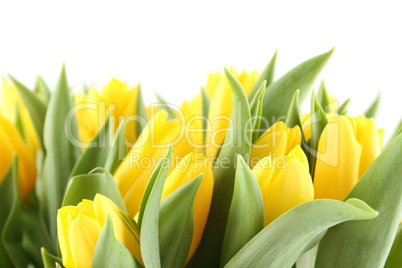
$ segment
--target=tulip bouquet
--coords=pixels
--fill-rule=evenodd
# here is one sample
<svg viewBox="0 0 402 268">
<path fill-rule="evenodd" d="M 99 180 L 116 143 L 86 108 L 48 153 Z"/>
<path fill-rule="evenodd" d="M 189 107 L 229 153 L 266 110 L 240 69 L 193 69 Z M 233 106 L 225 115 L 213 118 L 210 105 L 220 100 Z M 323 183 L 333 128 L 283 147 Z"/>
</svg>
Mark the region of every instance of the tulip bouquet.
<svg viewBox="0 0 402 268">
<path fill-rule="evenodd" d="M 361 115 L 354 117 L 347 115 L 349 99 L 340 105 L 322 82 L 316 93 L 312 85 L 332 54 L 332 50 L 302 63 L 278 79 L 274 80 L 276 53 L 261 73 L 225 69 L 224 73 L 210 74 L 205 85 L 194 99 L 178 107 L 157 96 L 158 103 L 144 105 L 140 85 L 133 87 L 114 78 L 99 92 L 94 86 L 72 94 L 63 67 L 56 87 L 51 91 L 40 77 L 32 91 L 11 76 L 2 82 L 2 102 L 0 114 L 0 267 L 259 267 L 402 267 L 402 233 L 400 226 L 402 215 L 402 129 L 398 129 L 387 143 L 383 143 L 383 130 L 378 128 L 374 118 L 379 106 L 379 98 Z M 302 114 L 300 106 L 308 96 L 311 100 L 311 108 Z"/>
</svg>

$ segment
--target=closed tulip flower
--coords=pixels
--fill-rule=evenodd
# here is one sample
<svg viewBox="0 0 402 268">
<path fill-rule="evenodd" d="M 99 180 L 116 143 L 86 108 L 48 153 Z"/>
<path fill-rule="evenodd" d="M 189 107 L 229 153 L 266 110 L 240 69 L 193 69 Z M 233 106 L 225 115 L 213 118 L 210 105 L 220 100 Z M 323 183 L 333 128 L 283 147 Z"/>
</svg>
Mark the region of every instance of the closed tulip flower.
<svg viewBox="0 0 402 268">
<path fill-rule="evenodd" d="M 35 155 L 24 140 L 15 125 L 14 125 L 0 114 L 0 140 L 2 141 L 1 145 L 0 162 L 0 183 L 11 165 L 15 153 L 18 159 L 18 170 L 19 190 L 21 198 L 25 198 L 30 193 L 34 187 L 37 173 L 35 162 Z"/>
<path fill-rule="evenodd" d="M 136 114 L 136 107 L 138 90 L 138 86 L 131 88 L 126 84 L 116 79 L 112 79 L 102 90 L 103 91 L 99 94 L 96 88 L 92 87 L 87 94 L 76 94 L 75 99 L 76 115 L 79 127 L 79 137 L 82 142 L 87 143 L 91 141 L 98 132 L 105 120 L 109 112 L 110 112 L 114 120 L 114 131 L 116 131 L 120 122 L 126 117 L 131 116 Z M 126 124 L 126 138 L 130 143 L 134 143 L 136 139 L 136 122 L 134 120 Z"/>
<path fill-rule="evenodd" d="M 285 157 L 279 157 L 275 158 L 268 156 L 262 159 L 252 170 L 258 181 L 262 194 L 263 198 L 265 219 L 263 224 L 266 226 L 288 210 L 304 202 L 313 200 L 314 196 L 314 189 L 311 177 L 309 173 L 309 167 L 307 159 L 299 144 Z"/>
<path fill-rule="evenodd" d="M 126 205 L 128 211 L 131 216 L 135 216 L 139 210 L 142 197 L 149 179 L 152 173 L 168 147 L 168 144 L 171 143 L 173 147 L 173 154 L 171 167 L 171 171 L 178 162 L 177 160 L 192 152 L 202 152 L 196 147 L 200 145 L 200 133 L 186 132 L 185 120 L 175 119 L 167 121 L 167 112 L 163 110 L 155 115 L 144 129 L 137 141 L 127 156 L 122 162 L 116 171 L 114 175 L 115 180 Z"/>
<path fill-rule="evenodd" d="M 362 116 L 354 118 L 343 116 L 331 118 L 324 129 L 319 140 L 317 158 L 314 175 L 314 185 L 316 198 L 328 198 L 332 199 L 343 200 L 354 186 L 367 169 L 381 152 L 381 144 L 380 135 L 374 119 L 369 119 Z"/>
<path fill-rule="evenodd" d="M 105 223 L 108 214 L 111 218 L 113 225 L 114 233 L 117 240 L 121 242 L 133 255 L 139 262 L 142 262 L 140 251 L 139 238 L 139 230 L 134 220 L 124 212 L 107 197 L 97 194 L 93 201 L 89 200 L 84 200 L 76 206 L 65 206 L 58 210 L 57 223 L 58 238 L 63 264 L 66 268 L 81 267 L 91 267 L 92 258 L 98 237 Z"/>
<path fill-rule="evenodd" d="M 193 236 L 187 260 L 189 260 L 197 248 L 202 236 L 204 228 L 206 224 L 209 212 L 212 197 L 214 180 L 211 166 L 209 162 L 202 154 L 190 153 L 179 163 L 167 178 L 165 184 L 162 196 L 162 199 L 181 186 L 193 179 L 200 174 L 203 173 L 203 178 L 194 200 L 193 207 Z"/>
<path fill-rule="evenodd" d="M 263 133 L 253 145 L 251 149 L 250 160 L 250 167 L 252 168 L 263 158 L 269 155 L 273 157 L 285 156 L 297 145 L 301 145 L 301 132 L 299 126 L 295 126 L 294 128 L 288 128 L 284 123 L 280 121 L 272 126 Z"/>
</svg>

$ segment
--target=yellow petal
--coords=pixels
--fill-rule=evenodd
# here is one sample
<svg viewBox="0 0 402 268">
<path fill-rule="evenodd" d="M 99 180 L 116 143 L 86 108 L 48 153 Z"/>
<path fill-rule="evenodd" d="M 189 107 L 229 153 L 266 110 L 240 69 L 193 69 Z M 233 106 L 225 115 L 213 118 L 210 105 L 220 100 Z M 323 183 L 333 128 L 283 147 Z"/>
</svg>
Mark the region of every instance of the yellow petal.
<svg viewBox="0 0 402 268">
<path fill-rule="evenodd" d="M 313 200 L 314 196 L 314 187 L 309 173 L 304 164 L 296 159 L 290 159 L 286 164 L 286 168 L 282 169 L 277 176 L 268 186 L 267 196 L 264 201 L 265 221 L 265 226 L 290 209 L 304 202 Z"/>
<path fill-rule="evenodd" d="M 315 198 L 328 198 L 332 199 L 343 200 L 358 180 L 359 176 L 359 164 L 362 151 L 362 147 L 356 140 L 353 127 L 349 120 L 343 116 L 341 116 L 330 121 L 324 129 L 319 140 L 318 150 L 314 176 Z"/>
<path fill-rule="evenodd" d="M 102 227 L 97 219 L 81 214 L 79 214 L 70 224 L 68 234 L 69 232 L 69 242 L 72 255 L 76 268 L 85 267 L 91 267 L 91 264 L 96 243 Z"/>
<path fill-rule="evenodd" d="M 265 157 L 258 162 L 254 167 L 252 171 L 256 177 L 260 187 L 262 194 L 264 202 L 265 201 L 268 191 L 268 186 L 272 179 L 273 174 L 275 170 L 275 160 L 272 160 L 272 158 L 269 154 L 269 156 Z"/>
<path fill-rule="evenodd" d="M 0 114 L 0 137 L 3 143 L 2 146 L 2 151 L 0 155 L 0 182 L 4 175 L 8 169 L 11 164 L 12 158 L 15 153 L 18 158 L 19 164 L 18 166 L 19 190 L 21 198 L 24 199 L 33 188 L 35 184 L 36 176 L 36 167 L 35 158 L 33 153 L 22 138 L 19 132 L 15 126 Z"/>
<path fill-rule="evenodd" d="M 204 156 L 200 154 L 190 153 L 181 161 L 167 178 L 165 184 L 162 196 L 162 200 L 164 198 L 175 190 L 193 179 L 200 174 L 203 173 L 203 178 L 194 200 L 193 209 L 193 236 L 187 261 L 192 257 L 199 244 L 205 227 L 209 212 L 213 189 L 213 182 L 214 184 L 212 169 L 209 162 Z"/>
<path fill-rule="evenodd" d="M 115 204 L 111 200 L 104 196 L 97 194 L 94 200 L 94 211 L 97 219 L 103 227 L 105 221 L 108 214 L 112 218 L 114 232 L 116 239 L 122 243 L 133 255 L 138 261 L 142 263 L 142 259 L 140 249 L 140 244 L 139 231 L 133 219 L 123 211 Z"/>
<path fill-rule="evenodd" d="M 64 267 L 75 267 L 74 261 L 72 255 L 70 248 L 69 237 L 69 227 L 72 220 L 72 215 L 75 210 L 75 206 L 66 206 L 58 210 L 57 221 L 57 227 L 58 241 L 62 257 Z"/>
</svg>

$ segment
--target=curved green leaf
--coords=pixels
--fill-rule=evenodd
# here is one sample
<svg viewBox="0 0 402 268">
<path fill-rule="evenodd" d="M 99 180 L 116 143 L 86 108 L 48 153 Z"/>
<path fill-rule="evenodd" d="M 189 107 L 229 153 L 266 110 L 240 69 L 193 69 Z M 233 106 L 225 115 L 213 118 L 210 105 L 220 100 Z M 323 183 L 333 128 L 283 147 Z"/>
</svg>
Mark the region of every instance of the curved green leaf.
<svg viewBox="0 0 402 268">
<path fill-rule="evenodd" d="M 300 90 L 296 90 L 292 98 L 292 100 L 286 117 L 285 124 L 288 126 L 286 127 L 292 128 L 296 126 L 297 124 L 302 129 L 300 118 L 299 107 L 299 102 L 298 102 Z"/>
<path fill-rule="evenodd" d="M 40 211 L 42 219 L 55 246 L 57 242 L 56 228 L 57 210 L 61 205 L 65 188 L 69 179 L 69 175 L 79 157 L 80 149 L 77 144 L 70 143 L 75 140 L 78 135 L 78 128 L 72 101 L 70 94 L 64 64 L 55 90 L 52 95 L 48 105 L 44 128 L 44 141 L 47 154 L 44 163 L 43 172 L 41 178 L 41 184 L 42 188 L 41 193 Z"/>
<path fill-rule="evenodd" d="M 138 138 L 142 131 L 148 121 L 148 119 L 144 103 L 142 93 L 141 86 L 139 83 L 138 88 L 137 98 L 137 102 L 136 109 L 137 107 L 136 115 L 141 118 L 140 120 L 137 120 L 136 133 L 136 137 Z M 144 124 L 140 123 L 142 118 L 143 122 Z M 122 124 L 121 122 L 120 125 Z"/>
<path fill-rule="evenodd" d="M 326 88 L 324 79 L 322 81 L 319 88 L 317 95 L 317 100 L 320 105 L 324 110 L 326 113 L 330 112 L 329 109 L 329 99 Z"/>
<path fill-rule="evenodd" d="M 170 120 L 176 118 L 175 112 L 171 109 L 170 104 L 160 95 L 155 91 L 154 93 L 158 101 L 161 106 L 159 107 L 158 108 L 166 110 L 168 113 L 167 121 L 168 120 Z"/>
<path fill-rule="evenodd" d="M 263 102 L 263 117 L 270 121 L 274 118 L 275 122 L 282 119 L 286 115 L 293 95 L 296 90 L 300 88 L 299 100 L 301 104 L 307 96 L 315 80 L 333 53 L 334 49 L 330 51 L 312 58 L 300 64 L 291 70 L 279 79 L 267 87 Z"/>
<path fill-rule="evenodd" d="M 235 174 L 235 162 L 239 153 L 247 163 L 251 148 L 251 131 L 245 131 L 245 129 L 250 130 L 252 129 L 250 117 L 251 119 L 249 104 L 245 93 L 241 85 L 234 75 L 225 69 L 225 73 L 231 87 L 233 95 L 232 102 L 231 118 L 228 131 L 226 134 L 225 139 L 218 156 L 219 160 L 225 158 L 228 162 L 228 168 L 222 168 L 218 166 L 213 166 L 214 184 L 214 188 L 210 211 L 206 226 L 199 247 L 188 265 L 190 267 L 197 267 L 201 266 L 206 267 L 213 267 L 219 265 L 225 230 L 233 191 Z"/>
<path fill-rule="evenodd" d="M 36 96 L 34 92 L 31 91 L 24 86 L 11 76 L 10 77 L 15 85 L 29 113 L 39 141 L 42 148 L 44 148 L 44 125 L 46 113 L 47 108 L 45 104 Z"/>
<path fill-rule="evenodd" d="M 265 67 L 258 80 L 257 80 L 249 94 L 248 98 L 250 102 L 254 99 L 256 94 L 264 81 L 266 81 L 266 86 L 267 86 L 271 85 L 274 81 L 274 75 L 276 62 L 277 54 L 277 50 L 275 50 L 275 52 L 271 59 L 268 63 L 266 67 Z"/>
<path fill-rule="evenodd" d="M 46 103 L 48 103 L 50 99 L 51 95 L 50 89 L 48 87 L 45 82 L 42 78 L 41 76 L 37 76 L 35 90 L 36 93 L 41 95 L 45 99 Z"/>
<path fill-rule="evenodd" d="M 314 91 L 314 89 L 312 93 L 311 104 L 311 131 L 310 146 L 307 151 L 308 151 L 310 170 L 312 177 L 314 176 L 316 157 L 319 141 L 321 134 L 325 127 L 328 123 L 325 112 L 318 102 Z"/>
<path fill-rule="evenodd" d="M 169 147 L 153 173 L 146 188 L 141 202 L 138 220 L 138 223 L 141 229 L 140 234 L 140 241 L 141 253 L 145 266 L 156 268 L 161 267 L 160 249 L 159 242 L 159 222 L 160 206 L 163 188 L 172 156 L 172 147 L 170 144 Z"/>
<path fill-rule="evenodd" d="M 4 226 L 13 206 L 14 196 L 14 184 L 12 170 L 12 164 L 4 176 L 0 181 L 0 236 L 1 236 Z M 12 263 L 3 244 L 0 238 L 0 267 L 12 267 Z"/>
<path fill-rule="evenodd" d="M 252 143 L 254 143 L 258 138 L 260 134 L 259 129 L 260 129 L 261 121 L 261 116 L 263 107 L 262 106 L 262 101 L 263 99 L 266 86 L 266 81 L 264 80 L 259 88 L 250 104 L 250 114 L 252 122 L 252 127 L 253 131 L 252 136 Z"/>
<path fill-rule="evenodd" d="M 104 165 L 106 170 L 107 170 L 112 174 L 114 174 L 120 164 L 126 155 L 127 151 L 126 144 L 126 140 L 125 136 L 126 132 L 126 126 L 129 119 L 129 117 L 126 117 L 119 125 L 114 138 L 105 163 Z"/>
<path fill-rule="evenodd" d="M 363 175 L 346 198 L 358 198 L 362 200 L 379 212 L 379 216 L 372 221 L 353 222 L 345 223 L 330 229 L 321 242 L 318 250 L 317 259 L 317 267 L 336 267 L 382 267 L 385 263 L 395 237 L 402 215 L 402 135 L 399 135 L 385 151 L 381 153 L 378 157 Z"/>
<path fill-rule="evenodd" d="M 221 259 L 221 266 L 225 265 L 241 248 L 259 232 L 264 228 L 264 208 L 262 194 L 256 178 L 253 173 L 239 154 L 238 154 L 235 182 L 233 196 L 228 218 L 223 245 Z"/>
<path fill-rule="evenodd" d="M 22 246 L 22 235 L 23 227 L 21 217 L 21 205 L 19 197 L 18 176 L 18 161 L 16 156 L 14 156 L 11 168 L 12 188 L 12 194 L 8 196 L 10 197 L 12 202 L 12 205 L 7 218 L 4 223 L 4 225 L 1 234 L 1 242 L 4 247 L 9 258 L 12 262 L 14 267 L 25 267 L 29 264 L 29 259 L 25 252 L 23 251 Z M 5 182 L 10 186 L 10 182 Z"/>
<path fill-rule="evenodd" d="M 375 100 L 369 108 L 365 113 L 366 117 L 369 118 L 375 118 L 379 110 L 381 98 L 381 92 L 379 92 L 376 99 Z"/>
<path fill-rule="evenodd" d="M 63 267 L 61 258 L 58 257 L 53 255 L 47 251 L 43 246 L 41 249 L 41 254 L 44 267 L 44 268 L 48 268 Z"/>
<path fill-rule="evenodd" d="M 114 131 L 110 128 L 109 119 L 109 115 L 104 123 L 102 127 L 95 136 L 89 144 L 89 145 L 81 155 L 75 164 L 70 174 L 70 178 L 77 175 L 86 174 L 96 167 L 104 167 L 108 157 L 112 149 L 110 142 L 111 142 L 113 133 L 110 131 Z"/>
<path fill-rule="evenodd" d="M 349 103 L 351 100 L 351 98 L 348 99 L 339 107 L 337 111 L 338 115 L 346 115 L 348 111 L 348 107 Z"/>
<path fill-rule="evenodd" d="M 71 205 L 75 206 L 79 203 L 84 199 L 93 200 L 97 193 L 101 194 L 107 197 L 111 200 L 127 214 L 127 211 L 117 186 L 113 178 L 110 173 L 106 170 L 102 168 L 98 168 L 94 170 L 89 174 L 79 175 L 71 178 L 66 188 L 66 192 L 63 199 L 62 206 L 66 206 Z"/>
<path fill-rule="evenodd" d="M 107 215 L 106 221 L 101 231 L 95 246 L 91 267 L 111 267 L 109 268 L 118 267 L 125 267 L 132 268 L 139 267 L 135 259 L 128 249 L 120 242 L 114 237 L 113 223 L 110 216 Z"/>
<path fill-rule="evenodd" d="M 396 137 L 402 133 L 402 119 L 401 119 L 398 125 L 391 136 L 388 140 L 386 145 L 382 148 L 384 148 L 384 151 L 392 142 Z"/>
<path fill-rule="evenodd" d="M 160 213 L 159 230 L 160 255 L 162 267 L 184 267 L 188 254 L 192 240 L 193 232 L 193 202 L 199 186 L 203 177 L 202 173 L 195 178 L 182 186 L 163 199 L 161 203 Z"/>
<path fill-rule="evenodd" d="M 389 254 L 386 263 L 384 267 L 387 268 L 401 268 L 402 266 L 402 253 L 401 255 L 402 249 L 402 235 L 401 226 L 400 224 L 399 229 L 399 230 L 396 236 Z"/>
<path fill-rule="evenodd" d="M 358 220 L 365 220 L 375 218 L 378 214 L 362 201 L 355 199 L 348 200 L 345 202 L 321 199 L 303 203 L 286 212 L 266 227 L 241 249 L 229 262 L 225 267 L 268 267 L 291 267 L 302 254 L 316 245 L 328 228 L 345 221 Z M 343 267 L 354 267 L 349 265 Z"/>
<path fill-rule="evenodd" d="M 203 88 L 201 88 L 202 102 L 202 116 L 204 117 L 203 124 L 203 129 L 206 129 L 207 127 L 207 121 L 210 105 L 210 100 L 208 96 L 208 95 Z M 204 134 L 204 139 L 205 137 L 206 131 Z"/>
</svg>

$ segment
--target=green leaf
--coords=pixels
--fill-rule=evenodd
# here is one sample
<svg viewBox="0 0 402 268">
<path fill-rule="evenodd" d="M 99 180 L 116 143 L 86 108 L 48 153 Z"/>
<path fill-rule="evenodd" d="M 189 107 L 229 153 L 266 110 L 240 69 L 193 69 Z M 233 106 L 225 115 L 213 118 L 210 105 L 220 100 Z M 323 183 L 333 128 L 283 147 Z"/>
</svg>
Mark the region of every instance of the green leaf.
<svg viewBox="0 0 402 268">
<path fill-rule="evenodd" d="M 323 79 L 320 85 L 319 90 L 317 94 L 317 100 L 320 105 L 324 110 L 326 113 L 330 112 L 329 107 L 329 98 L 326 89 L 325 82 Z"/>
<path fill-rule="evenodd" d="M 261 116 L 263 107 L 262 106 L 262 101 L 263 99 L 266 86 L 266 82 L 264 80 L 254 97 L 250 104 L 250 114 L 252 122 L 252 130 L 253 128 L 252 137 L 252 143 L 254 143 L 258 138 L 260 134 L 259 129 L 260 129 L 261 121 Z"/>
<path fill-rule="evenodd" d="M 110 141 L 111 143 L 113 132 L 112 134 L 113 129 L 110 128 L 109 115 L 104 123 L 102 127 L 95 136 L 89 144 L 78 160 L 75 164 L 73 169 L 70 174 L 70 178 L 77 175 L 86 174 L 96 167 L 104 167 L 111 149 Z"/>
<path fill-rule="evenodd" d="M 292 98 L 292 100 L 287 114 L 285 124 L 288 126 L 286 127 L 292 128 L 296 126 L 297 125 L 302 129 L 300 118 L 299 107 L 299 102 L 298 102 L 300 90 L 296 90 Z"/>
<path fill-rule="evenodd" d="M 379 216 L 372 221 L 368 221 L 344 223 L 334 228 L 330 229 L 321 242 L 318 250 L 317 259 L 317 266 L 334 267 L 383 267 L 397 232 L 398 226 L 402 217 L 402 135 L 399 135 L 385 151 L 383 151 L 363 175 L 355 186 L 348 195 L 347 198 L 358 198 L 362 200 L 379 212 Z"/>
<path fill-rule="evenodd" d="M 204 117 L 203 124 L 203 129 L 206 129 L 207 127 L 207 121 L 206 121 L 208 117 L 210 105 L 210 100 L 208 96 L 208 95 L 203 88 L 201 88 L 202 102 L 202 116 Z M 204 140 L 205 138 L 206 131 L 204 134 Z"/>
<path fill-rule="evenodd" d="M 291 101 L 293 95 L 296 90 L 300 88 L 299 100 L 301 104 L 307 96 L 315 80 L 333 53 L 334 49 L 330 51 L 312 58 L 300 64 L 291 70 L 279 79 L 267 87 L 263 102 L 263 117 L 269 121 L 274 119 L 275 121 L 280 120 L 287 114 Z"/>
<path fill-rule="evenodd" d="M 387 143 L 384 147 L 384 151 L 401 132 L 402 134 L 402 119 L 401 119 L 398 125 L 389 139 Z"/>
<path fill-rule="evenodd" d="M 72 101 L 70 94 L 66 76 L 65 67 L 63 66 L 56 88 L 52 95 L 48 105 L 48 111 L 46 115 L 44 130 L 44 136 L 45 148 L 47 153 L 44 163 L 43 172 L 41 178 L 41 185 L 42 187 L 40 201 L 40 212 L 43 221 L 55 246 L 57 242 L 56 227 L 57 211 L 62 202 L 65 188 L 67 185 L 70 173 L 79 157 L 80 152 L 79 143 L 76 139 L 78 135 L 78 128 Z"/>
<path fill-rule="evenodd" d="M 366 117 L 369 118 L 375 118 L 379 110 L 381 98 L 381 93 L 382 92 L 378 93 L 377 97 L 370 107 L 369 108 L 365 113 Z"/>
<path fill-rule="evenodd" d="M 348 111 L 348 107 L 349 103 L 351 100 L 351 98 L 348 99 L 339 107 L 337 111 L 338 115 L 346 115 Z"/>
<path fill-rule="evenodd" d="M 43 137 L 44 133 L 44 123 L 47 109 L 45 104 L 35 95 L 35 93 L 26 88 L 26 87 L 17 81 L 17 80 L 10 76 L 11 79 L 15 85 L 28 111 L 30 116 L 38 138 L 40 144 L 43 149 L 44 147 Z"/>
<path fill-rule="evenodd" d="M 41 95 L 45 99 L 46 103 L 48 103 L 50 99 L 51 95 L 51 93 L 48 87 L 44 81 L 41 76 L 37 76 L 35 90 L 36 93 Z"/>
<path fill-rule="evenodd" d="M 14 154 L 11 170 L 11 175 L 12 183 L 10 181 L 6 182 L 6 185 L 12 193 L 7 197 L 11 199 L 7 203 L 11 201 L 12 205 L 7 218 L 4 223 L 1 234 L 1 241 L 8 256 L 12 262 L 14 267 L 25 267 L 29 264 L 29 260 L 22 248 L 22 232 L 23 228 L 21 218 L 21 205 L 19 197 L 18 176 L 18 161 L 16 156 Z M 10 189 L 11 184 L 13 189 Z"/>
<path fill-rule="evenodd" d="M 139 226 L 141 228 L 140 235 L 140 241 L 141 253 L 145 267 L 151 267 L 156 268 L 161 267 L 159 239 L 159 226 L 160 202 L 164 185 L 171 159 L 173 150 L 171 144 L 169 147 L 153 173 L 146 188 L 141 202 L 138 220 Z"/>
<path fill-rule="evenodd" d="M 277 54 L 277 49 L 274 54 L 261 74 L 258 80 L 257 80 L 249 94 L 248 98 L 250 102 L 254 99 L 256 94 L 264 81 L 266 81 L 266 86 L 267 86 L 271 85 L 274 81 L 274 75 L 276 62 Z"/>
<path fill-rule="evenodd" d="M 15 120 L 15 125 L 17 128 L 21 136 L 25 142 L 27 141 L 22 119 L 20 109 L 18 104 L 16 104 L 15 109 L 16 107 Z"/>
<path fill-rule="evenodd" d="M 137 137 L 137 139 L 146 125 L 148 121 L 147 115 L 144 103 L 142 93 L 141 86 L 139 83 L 138 88 L 137 99 L 137 103 L 136 107 L 137 109 L 136 114 L 139 118 L 137 121 L 136 133 Z M 119 124 L 121 125 L 123 122 Z"/>
<path fill-rule="evenodd" d="M 55 268 L 58 264 L 60 267 L 64 267 L 62 265 L 62 260 L 58 257 L 53 255 L 47 251 L 46 250 L 43 246 L 41 249 L 41 254 L 44 267 L 45 268 Z"/>
<path fill-rule="evenodd" d="M 91 267 L 127 267 L 131 268 L 140 267 L 133 256 L 127 248 L 120 242 L 115 238 L 113 227 L 113 223 L 110 216 L 107 215 L 106 221 L 102 229 L 95 246 L 93 258 Z"/>
<path fill-rule="evenodd" d="M 223 144 L 224 145 L 219 152 L 218 160 L 225 158 L 228 168 L 222 168 L 218 166 L 213 166 L 214 184 L 214 188 L 210 211 L 206 226 L 198 249 L 189 263 L 189 267 L 214 267 L 219 265 L 224 236 L 233 192 L 235 173 L 235 165 L 238 153 L 248 162 L 248 158 L 251 150 L 251 132 L 244 129 L 252 130 L 249 104 L 245 93 L 241 85 L 234 75 L 225 69 L 225 72 L 233 93 L 232 103 L 231 118 L 228 131 Z"/>
<path fill-rule="evenodd" d="M 160 258 L 162 267 L 184 267 L 189 251 L 192 240 L 193 232 L 193 202 L 199 186 L 203 177 L 202 173 L 195 178 L 182 186 L 164 198 L 161 203 L 160 213 L 159 230 Z"/>
<path fill-rule="evenodd" d="M 176 117 L 174 110 L 171 108 L 171 104 L 170 104 L 161 96 L 155 91 L 154 93 L 160 105 L 158 108 L 166 110 L 168 113 L 167 121 L 168 120 L 175 119 Z"/>
<path fill-rule="evenodd" d="M 14 196 L 14 190 L 12 170 L 12 164 L 4 176 L 0 181 L 0 236 L 3 230 L 4 225 L 11 211 L 13 206 Z M 0 267 L 12 267 L 12 263 L 3 244 L 0 238 Z"/>
<path fill-rule="evenodd" d="M 129 119 L 129 117 L 126 117 L 119 125 L 114 138 L 110 149 L 104 166 L 106 170 L 108 170 L 112 175 L 116 171 L 118 167 L 126 155 L 127 151 L 126 144 L 126 140 L 125 136 L 126 132 L 126 126 Z"/>
<path fill-rule="evenodd" d="M 264 228 L 264 208 L 262 194 L 256 178 L 253 173 L 240 155 L 238 155 L 235 182 L 233 195 L 223 244 L 221 259 L 221 266 L 223 267 L 241 248 L 259 232 Z"/>
<path fill-rule="evenodd" d="M 225 267 L 267 267 L 267 263 L 271 267 L 291 267 L 302 254 L 315 246 L 319 241 L 328 228 L 345 221 L 358 220 L 363 220 L 375 218 L 379 214 L 363 202 L 357 199 L 353 199 L 342 202 L 334 200 L 329 200 L 322 199 L 305 202 L 293 208 L 285 213 L 267 226 L 241 249 L 229 262 Z M 355 267 L 350 265 L 342 267 Z M 326 265 L 317 267 L 328 267 Z M 327 264 L 332 260 L 327 260 Z"/>
<path fill-rule="evenodd" d="M 25 252 L 29 258 L 31 263 L 35 264 L 36 267 L 42 267 L 43 265 L 40 251 L 41 247 L 45 247 L 51 250 L 52 253 L 57 253 L 57 248 L 54 248 L 46 232 L 42 223 L 38 212 L 32 208 L 25 205 L 26 204 L 21 204 L 21 215 L 20 219 L 22 223 L 23 234 L 22 241 L 22 247 Z"/>
<path fill-rule="evenodd" d="M 314 91 L 314 89 L 312 93 L 311 104 L 311 129 L 310 148 L 308 148 L 308 155 L 309 157 L 310 171 L 313 178 L 315 167 L 316 157 L 319 141 L 321 134 L 328 122 L 326 115 L 323 109 L 318 102 Z"/>
<path fill-rule="evenodd" d="M 389 254 L 386 263 L 384 267 L 387 268 L 393 268 L 402 267 L 402 254 L 401 256 L 402 248 L 402 238 L 401 223 L 399 226 L 399 230 L 396 236 Z"/>
<path fill-rule="evenodd" d="M 71 205 L 75 206 L 83 200 L 83 199 L 94 200 L 95 195 L 98 193 L 103 195 L 107 197 L 115 203 L 119 207 L 125 212 L 127 212 L 124 202 L 121 196 L 118 188 L 112 176 L 106 169 L 100 168 L 96 168 L 89 174 L 82 175 L 76 176 L 71 179 L 68 184 L 62 205 L 63 207 L 66 206 Z"/>
</svg>

